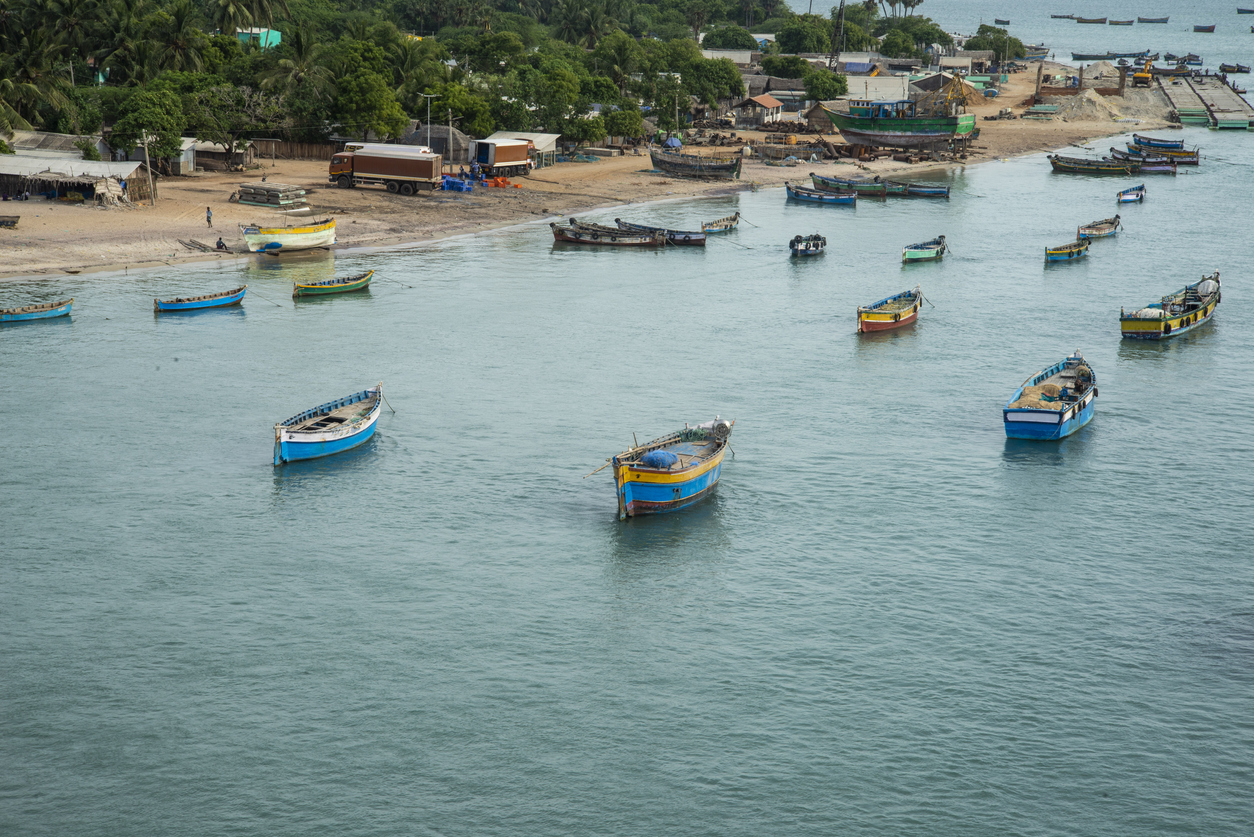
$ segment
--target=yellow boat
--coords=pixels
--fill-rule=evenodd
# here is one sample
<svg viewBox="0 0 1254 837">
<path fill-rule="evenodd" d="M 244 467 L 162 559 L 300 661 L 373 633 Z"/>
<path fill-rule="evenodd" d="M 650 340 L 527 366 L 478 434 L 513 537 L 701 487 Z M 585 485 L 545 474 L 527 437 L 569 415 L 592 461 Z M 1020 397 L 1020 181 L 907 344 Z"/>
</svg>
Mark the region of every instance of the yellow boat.
<svg viewBox="0 0 1254 837">
<path fill-rule="evenodd" d="M 321 247 L 328 247 L 336 243 L 336 223 L 334 218 L 329 218 L 303 226 L 293 227 L 263 228 L 257 225 L 240 225 L 241 233 L 250 252 L 275 252 L 311 249 Z"/>
<path fill-rule="evenodd" d="M 1123 338 L 1158 340 L 1178 336 L 1200 326 L 1209 321 L 1221 299 L 1221 289 L 1218 271 L 1211 275 L 1139 310 L 1129 311 L 1121 310 L 1120 323 Z"/>
</svg>

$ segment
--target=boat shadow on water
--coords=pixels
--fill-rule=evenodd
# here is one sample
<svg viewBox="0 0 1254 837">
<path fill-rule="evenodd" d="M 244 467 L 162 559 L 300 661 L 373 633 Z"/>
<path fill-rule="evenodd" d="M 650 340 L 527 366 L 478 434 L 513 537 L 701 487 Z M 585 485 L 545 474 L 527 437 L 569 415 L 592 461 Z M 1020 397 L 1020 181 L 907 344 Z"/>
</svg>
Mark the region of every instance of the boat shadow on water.
<svg viewBox="0 0 1254 837">
<path fill-rule="evenodd" d="M 612 558 L 619 570 L 626 572 L 637 572 L 645 567 L 689 562 L 693 555 L 725 549 L 730 543 L 724 521 L 725 511 L 719 491 L 725 490 L 720 486 L 719 490 L 698 504 L 670 513 L 634 516 L 620 521 L 612 510 L 605 525 Z"/>
<path fill-rule="evenodd" d="M 1221 324 L 1212 319 L 1192 330 L 1168 339 L 1121 339 L 1117 349 L 1118 361 L 1134 362 L 1153 358 L 1174 357 L 1181 351 L 1196 351 L 1191 347 L 1207 345 L 1218 338 L 1217 330 Z"/>
<path fill-rule="evenodd" d="M 1090 452 L 1089 437 L 1096 431 L 1097 417 L 1077 433 L 1060 440 L 1047 441 L 1005 438 L 1003 452 L 1003 464 L 1015 466 L 1062 466 L 1075 463 L 1079 459 L 1087 458 Z"/>
<path fill-rule="evenodd" d="M 193 319 L 200 315 L 214 315 L 221 318 L 239 319 L 244 317 L 246 310 L 241 304 L 226 306 L 190 309 L 154 310 L 153 314 L 155 321 L 178 322 Z"/>
</svg>

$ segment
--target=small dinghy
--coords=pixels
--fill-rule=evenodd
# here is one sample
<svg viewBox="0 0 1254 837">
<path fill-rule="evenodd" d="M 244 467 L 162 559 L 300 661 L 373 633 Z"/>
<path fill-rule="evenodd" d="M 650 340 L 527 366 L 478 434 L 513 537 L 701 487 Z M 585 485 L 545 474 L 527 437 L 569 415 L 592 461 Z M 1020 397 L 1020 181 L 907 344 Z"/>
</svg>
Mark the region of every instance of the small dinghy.
<svg viewBox="0 0 1254 837">
<path fill-rule="evenodd" d="M 705 246 L 707 235 L 705 231 L 689 231 L 675 230 L 659 227 L 643 225 L 626 222 L 616 218 L 615 222 L 619 229 L 630 232 L 662 234 L 670 244 L 685 246 Z"/>
<path fill-rule="evenodd" d="M 374 434 L 381 409 L 382 397 L 381 384 L 305 411 L 275 426 L 274 464 L 324 457 L 345 451 L 363 444 Z"/>
<path fill-rule="evenodd" d="M 1145 185 L 1140 185 L 1119 192 L 1117 196 L 1117 203 L 1143 202 L 1145 195 Z"/>
<path fill-rule="evenodd" d="M 868 306 L 857 308 L 858 333 L 865 333 L 889 330 L 902 327 L 916 322 L 921 308 L 922 297 L 920 286 L 911 289 L 881 300 Z"/>
<path fill-rule="evenodd" d="M 1178 336 L 1202 325 L 1209 321 L 1221 299 L 1220 275 L 1217 271 L 1209 276 L 1204 276 L 1201 280 L 1141 309 L 1130 312 L 1121 310 L 1120 321 L 1123 338 L 1158 340 Z"/>
<path fill-rule="evenodd" d="M 942 235 L 932 240 L 903 247 L 902 263 L 936 260 L 940 260 L 947 250 L 946 238 Z"/>
<path fill-rule="evenodd" d="M 703 233 L 712 234 L 730 232 L 736 228 L 740 219 L 740 214 L 738 211 L 732 215 L 710 222 L 702 224 Z"/>
<path fill-rule="evenodd" d="M 1078 259 L 1087 255 L 1090 242 L 1087 238 L 1051 248 L 1046 248 L 1046 261 L 1068 261 Z"/>
<path fill-rule="evenodd" d="M 854 190 L 859 196 L 883 197 L 888 194 L 888 185 L 877 176 L 875 179 L 855 178 L 837 178 L 821 175 L 811 172 L 812 185 L 817 190 L 843 193 Z"/>
<path fill-rule="evenodd" d="M 906 195 L 910 197 L 943 198 L 948 199 L 950 196 L 950 187 L 945 185 L 931 184 L 916 184 L 912 183 L 907 185 L 906 190 Z"/>
<path fill-rule="evenodd" d="M 1036 440 L 1057 440 L 1073 434 L 1093 418 L 1094 402 L 1098 394 L 1094 372 L 1078 351 L 1056 364 L 1033 375 L 1017 390 L 1003 408 L 1005 432 L 1008 438 Z"/>
<path fill-rule="evenodd" d="M 823 253 L 826 243 L 826 238 L 817 234 L 806 236 L 796 235 L 789 243 L 790 252 L 792 256 L 814 256 Z"/>
<path fill-rule="evenodd" d="M 609 464 L 613 467 L 620 519 L 632 516 L 675 511 L 693 504 L 712 494 L 719 480 L 723 460 L 734 423 L 717 417 L 714 421 L 683 429 L 612 457 Z"/>
<path fill-rule="evenodd" d="M 293 297 L 318 296 L 358 291 L 367 289 L 374 272 L 373 270 L 342 279 L 334 279 L 316 283 L 294 283 Z"/>
<path fill-rule="evenodd" d="M 70 314 L 74 298 L 63 301 L 4 309 L 0 309 L 0 323 L 19 322 L 62 317 Z"/>
<path fill-rule="evenodd" d="M 856 205 L 857 196 L 856 192 L 833 192 L 808 188 L 795 185 L 789 182 L 785 182 L 787 197 L 795 200 L 835 205 Z"/>
<path fill-rule="evenodd" d="M 164 311 L 187 311 L 230 306 L 240 304 L 245 296 L 247 285 L 238 288 L 214 294 L 165 300 L 154 299 L 154 310 L 159 312 Z"/>
<path fill-rule="evenodd" d="M 1077 239 L 1096 239 L 1114 236 L 1121 226 L 1120 216 L 1116 215 L 1112 218 L 1103 219 L 1078 227 L 1077 234 Z"/>
</svg>

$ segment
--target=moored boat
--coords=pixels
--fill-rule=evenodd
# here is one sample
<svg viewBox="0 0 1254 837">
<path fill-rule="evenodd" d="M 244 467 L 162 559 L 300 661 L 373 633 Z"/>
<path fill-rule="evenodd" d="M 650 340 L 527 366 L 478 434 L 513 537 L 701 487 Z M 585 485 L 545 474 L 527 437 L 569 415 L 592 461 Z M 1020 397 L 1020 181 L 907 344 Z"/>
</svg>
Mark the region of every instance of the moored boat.
<svg viewBox="0 0 1254 837">
<path fill-rule="evenodd" d="M 1237 14 L 1254 14 L 1254 9 L 1237 8 Z"/>
<path fill-rule="evenodd" d="M 1165 68 L 1154 66 L 1150 68 L 1151 75 L 1159 76 L 1176 77 L 1191 75 L 1192 71 L 1185 63 L 1180 63 L 1173 67 Z"/>
<path fill-rule="evenodd" d="M 1159 156 L 1146 157 L 1138 155 L 1122 154 L 1113 153 L 1115 149 L 1112 149 L 1112 156 L 1104 159 L 1108 160 L 1126 162 L 1134 162 L 1139 166 L 1138 173 L 1143 174 L 1168 174 L 1175 175 L 1177 171 L 1177 161 L 1169 157 Z"/>
<path fill-rule="evenodd" d="M 995 18 L 995 25 L 1000 26 L 1010 26 L 1010 20 L 1003 19 L 999 19 Z"/>
<path fill-rule="evenodd" d="M 1069 261 L 1081 258 L 1087 255 L 1090 244 L 1090 240 L 1082 239 L 1055 247 L 1046 247 L 1046 262 L 1059 261 Z"/>
<path fill-rule="evenodd" d="M 872 304 L 857 309 L 857 329 L 859 333 L 865 333 L 889 330 L 905 326 L 915 322 L 920 312 L 923 297 L 919 285 L 911 290 L 905 291 L 886 298 Z"/>
<path fill-rule="evenodd" d="M 1138 23 L 1147 24 L 1165 24 L 1169 22 L 1169 16 L 1165 17 L 1155 18 L 1138 17 L 1137 19 Z"/>
<path fill-rule="evenodd" d="M 381 410 L 382 392 L 379 385 L 305 411 L 275 426 L 274 464 L 324 457 L 351 449 L 367 441 L 374 433 Z"/>
<path fill-rule="evenodd" d="M 1219 271 L 1209 276 L 1205 276 L 1199 281 L 1142 308 L 1131 312 L 1121 309 L 1120 319 L 1121 333 L 1124 338 L 1157 340 L 1177 336 L 1187 332 L 1209 321 L 1221 299 Z"/>
<path fill-rule="evenodd" d="M 654 168 L 671 175 L 698 178 L 736 179 L 740 176 L 743 159 L 741 155 L 695 155 L 654 149 L 649 152 Z"/>
<path fill-rule="evenodd" d="M 269 228 L 256 225 L 240 225 L 240 230 L 250 252 L 267 252 L 303 250 L 330 246 L 336 243 L 336 222 L 333 217 L 301 226 Z"/>
<path fill-rule="evenodd" d="M 1140 164 L 1132 161 L 1110 161 L 1082 158 L 1064 157 L 1060 155 L 1050 155 L 1048 158 L 1054 171 L 1061 173 L 1099 174 L 1115 174 L 1128 175 L 1138 173 Z"/>
<path fill-rule="evenodd" d="M 1079 226 L 1077 232 L 1077 240 L 1084 239 L 1094 239 L 1114 236 L 1120 227 L 1120 215 Z"/>
<path fill-rule="evenodd" d="M 1006 435 L 1010 438 L 1032 440 L 1057 440 L 1075 433 L 1092 419 L 1098 393 L 1094 371 L 1078 351 L 1056 364 L 1029 377 L 1015 392 L 1002 410 Z"/>
<path fill-rule="evenodd" d="M 887 195 L 887 185 L 878 176 L 874 179 L 856 178 L 837 178 L 821 175 L 811 172 L 810 176 L 815 189 L 828 192 L 845 193 L 851 191 L 863 197 L 882 197 Z"/>
<path fill-rule="evenodd" d="M 656 439 L 644 445 L 631 448 L 611 458 L 620 518 L 675 511 L 691 505 L 709 496 L 716 489 L 721 473 L 721 467 L 734 423 L 717 417 L 714 421 L 689 427 Z"/>
<path fill-rule="evenodd" d="M 733 215 L 718 219 L 712 222 L 702 223 L 702 231 L 708 234 L 713 234 L 729 232 L 736 228 L 740 219 L 740 214 L 738 210 Z"/>
<path fill-rule="evenodd" d="M 245 295 L 247 286 L 245 285 L 234 289 L 213 294 L 188 297 L 183 297 L 166 300 L 154 299 L 154 311 L 183 311 L 232 306 L 241 303 Z"/>
<path fill-rule="evenodd" d="M 814 202 L 835 205 L 856 205 L 857 193 L 852 191 L 844 192 L 834 192 L 797 186 L 789 182 L 785 182 L 787 198 L 808 202 Z"/>
<path fill-rule="evenodd" d="M 569 225 L 560 225 L 554 222 L 549 223 L 555 239 L 564 242 L 605 246 L 664 246 L 667 238 L 663 233 L 627 231 L 600 225 L 580 224 L 572 219 Z"/>
<path fill-rule="evenodd" d="M 1248 65 L 1222 63 L 1218 66 L 1221 72 L 1229 74 L 1249 74 L 1251 71 Z"/>
<path fill-rule="evenodd" d="M 1132 136 L 1132 145 L 1158 149 L 1169 149 L 1184 150 L 1184 140 L 1167 140 L 1143 136 L 1134 133 Z"/>
<path fill-rule="evenodd" d="M 62 317 L 70 315 L 74 298 L 51 303 L 24 306 L 4 309 L 0 309 L 0 323 L 10 323 Z"/>
<path fill-rule="evenodd" d="M 1075 15 L 1071 14 L 1052 14 L 1049 16 L 1053 19 L 1075 19 Z"/>
<path fill-rule="evenodd" d="M 1192 30 L 1196 33 L 1214 33 L 1217 26 L 1213 24 L 1211 25 L 1194 25 Z"/>
<path fill-rule="evenodd" d="M 1086 18 L 1076 17 L 1075 19 L 1077 23 L 1084 24 L 1106 24 L 1107 20 L 1105 17 L 1099 18 Z"/>
<path fill-rule="evenodd" d="M 929 241 L 905 246 L 903 249 L 902 258 L 903 263 L 921 261 L 940 260 L 947 250 L 946 240 L 943 234 Z"/>
<path fill-rule="evenodd" d="M 1109 20 L 1107 25 L 1116 26 L 1132 26 L 1135 21 L 1133 20 L 1119 21 L 1113 20 Z"/>
<path fill-rule="evenodd" d="M 630 232 L 634 232 L 662 234 L 668 243 L 683 246 L 705 246 L 707 235 L 704 231 L 693 231 L 673 230 L 665 228 L 629 223 L 616 218 L 615 222 L 619 229 Z"/>
<path fill-rule="evenodd" d="M 1144 184 L 1120 191 L 1117 196 L 1117 203 L 1143 202 L 1145 195 L 1145 187 Z"/>
<path fill-rule="evenodd" d="M 1127 144 L 1127 151 L 1132 155 L 1140 154 L 1144 157 L 1153 157 L 1164 158 L 1181 165 L 1200 165 L 1200 149 L 1174 149 L 1149 147 L 1131 144 Z"/>
<path fill-rule="evenodd" d="M 790 255 L 803 257 L 822 254 L 827 242 L 824 236 L 816 234 L 806 236 L 796 235 L 789 243 Z"/>
<path fill-rule="evenodd" d="M 364 273 L 341 279 L 333 279 L 321 282 L 311 283 L 294 283 L 293 297 L 302 297 L 327 295 L 358 291 L 367 289 L 375 271 L 371 270 Z"/>
<path fill-rule="evenodd" d="M 941 198 L 950 198 L 950 187 L 946 185 L 934 184 L 912 184 L 907 184 L 906 195 L 912 197 Z"/>
</svg>

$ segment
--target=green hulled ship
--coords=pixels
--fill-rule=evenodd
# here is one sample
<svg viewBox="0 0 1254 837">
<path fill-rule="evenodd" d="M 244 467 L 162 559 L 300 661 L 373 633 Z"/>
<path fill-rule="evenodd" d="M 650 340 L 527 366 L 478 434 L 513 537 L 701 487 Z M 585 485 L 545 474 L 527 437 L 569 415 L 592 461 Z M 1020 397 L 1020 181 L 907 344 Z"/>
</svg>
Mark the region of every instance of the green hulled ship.
<svg viewBox="0 0 1254 837">
<path fill-rule="evenodd" d="M 941 115 L 923 115 L 917 112 L 916 103 L 908 100 L 888 101 L 852 100 L 848 112 L 823 109 L 832 123 L 849 143 L 857 145 L 921 148 L 941 146 L 956 138 L 961 139 L 970 137 L 975 130 L 975 116 L 971 114 Z"/>
</svg>

